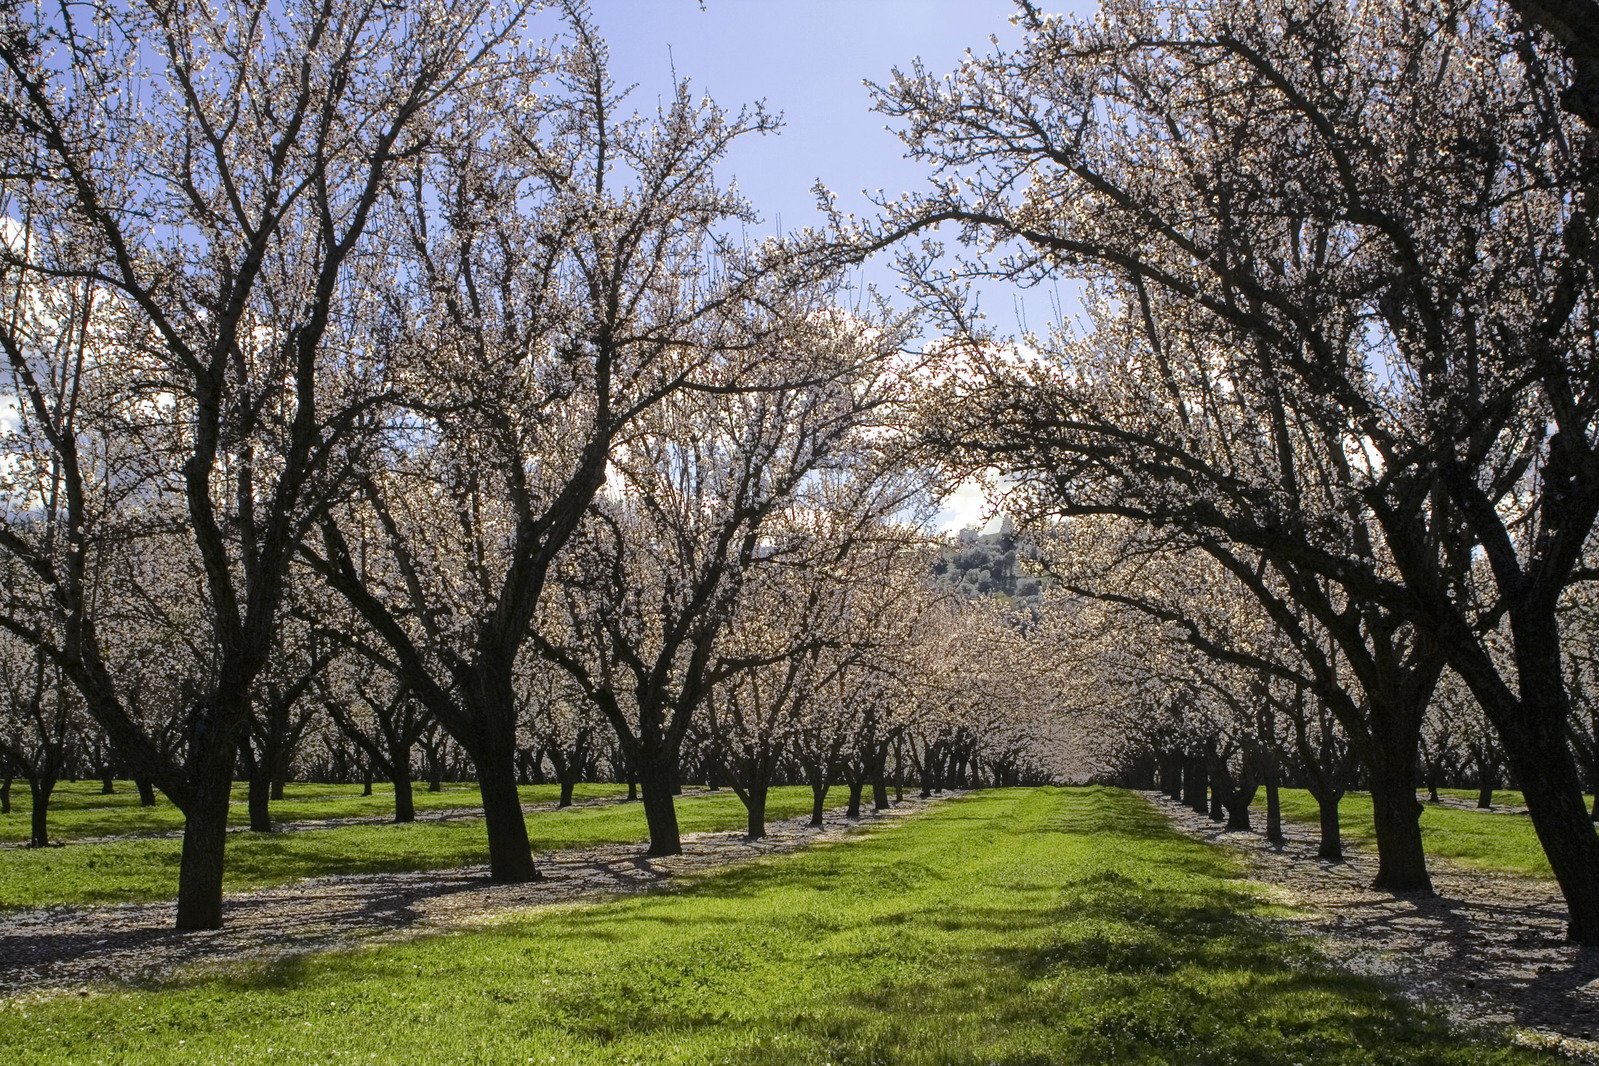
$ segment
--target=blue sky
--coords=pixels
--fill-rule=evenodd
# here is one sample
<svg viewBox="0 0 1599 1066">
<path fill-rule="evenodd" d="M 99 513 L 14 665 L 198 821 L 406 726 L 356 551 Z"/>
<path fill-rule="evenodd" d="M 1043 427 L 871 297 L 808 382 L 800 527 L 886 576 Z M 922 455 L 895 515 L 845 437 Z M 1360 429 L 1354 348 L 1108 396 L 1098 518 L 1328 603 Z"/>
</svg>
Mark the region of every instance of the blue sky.
<svg viewBox="0 0 1599 1066">
<path fill-rule="evenodd" d="M 863 213 L 871 208 L 863 191 L 895 194 L 920 187 L 926 172 L 921 164 L 903 158 L 903 147 L 872 108 L 864 80 L 887 81 L 893 68 L 921 57 L 933 71 L 954 70 L 967 50 L 991 49 L 990 36 L 1007 45 L 1020 37 L 1009 22 L 1012 0 L 707 0 L 703 6 L 696 0 L 593 0 L 592 13 L 611 49 L 613 74 L 620 84 L 636 83 L 633 106 L 647 110 L 669 91 L 673 72 L 729 108 L 760 99 L 786 120 L 779 136 L 748 139 L 728 161 L 726 171 L 763 214 L 765 228 L 756 237 L 819 222 L 811 187 L 818 178 L 836 193 L 844 208 Z M 984 308 L 999 328 L 1014 328 L 1020 312 L 1034 329 L 1045 326 L 1051 299 L 1044 293 L 1019 294 L 992 287 L 983 293 Z M 982 519 L 982 494 L 970 485 L 946 501 L 939 525 L 952 530 Z M 866 281 L 890 289 L 896 279 L 886 259 L 863 272 Z"/>
<path fill-rule="evenodd" d="M 967 47 L 986 50 L 991 33 L 1015 41 L 1017 32 L 1008 24 L 1011 0 L 707 0 L 702 9 L 698 0 L 593 0 L 593 14 L 611 48 L 614 74 L 620 83 L 637 82 L 635 106 L 649 107 L 668 90 L 673 69 L 727 107 L 762 98 L 787 121 L 781 136 L 748 140 L 729 162 L 729 169 L 775 230 L 776 221 L 791 229 L 817 220 L 810 185 L 820 177 L 851 208 L 865 207 L 860 189 L 902 191 L 918 185 L 923 169 L 902 157 L 901 143 L 884 129 L 885 118 L 872 113 L 864 79 L 887 80 L 892 68 L 920 56 L 935 70 L 954 69 Z"/>
</svg>

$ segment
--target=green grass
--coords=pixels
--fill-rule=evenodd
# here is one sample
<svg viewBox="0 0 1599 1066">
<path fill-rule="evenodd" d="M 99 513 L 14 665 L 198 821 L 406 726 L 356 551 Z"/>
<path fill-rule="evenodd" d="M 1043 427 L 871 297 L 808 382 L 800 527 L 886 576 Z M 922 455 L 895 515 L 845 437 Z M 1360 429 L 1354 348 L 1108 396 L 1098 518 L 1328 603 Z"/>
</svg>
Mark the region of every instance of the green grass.
<svg viewBox="0 0 1599 1066">
<path fill-rule="evenodd" d="M 1424 803 L 1421 824 L 1424 848 L 1427 854 L 1477 869 L 1552 879 L 1552 873 L 1528 815 L 1484 812 Z M 1348 793 L 1340 803 L 1340 825 L 1346 843 L 1375 849 L 1375 834 L 1370 796 L 1366 793 Z M 1318 816 L 1315 800 L 1305 790 L 1285 789 L 1281 792 L 1283 817 L 1316 825 Z M 1519 794 L 1505 793 L 1505 802 L 1519 801 Z"/>
<path fill-rule="evenodd" d="M 52 796 L 49 821 L 52 840 L 68 841 L 82 838 L 181 831 L 183 823 L 182 813 L 158 792 L 156 806 L 141 809 L 132 782 L 118 782 L 115 794 L 101 795 L 99 781 L 61 782 Z M 363 796 L 360 784 L 287 784 L 284 799 L 270 803 L 274 820 L 293 821 L 393 815 L 393 788 L 385 783 L 375 783 L 372 796 Z M 447 783 L 440 792 L 430 794 L 422 783 L 413 790 L 413 806 L 418 812 L 479 806 L 479 793 L 475 783 Z M 13 784 L 13 811 L 0 817 L 0 843 L 29 840 L 32 802 L 25 781 Z M 235 785 L 229 823 L 241 826 L 248 824 L 247 789 L 242 783 Z M 525 803 L 553 803 L 558 799 L 559 785 L 522 786 L 521 793 Z M 625 794 L 625 785 L 580 784 L 579 799 Z"/>
<path fill-rule="evenodd" d="M 481 817 L 400 825 L 364 825 L 267 834 L 229 834 L 224 887 L 228 891 L 281 885 L 312 876 L 446 868 L 487 862 L 487 846 Z M 43 849 L 10 848 L 0 854 L 0 909 L 66 904 L 154 901 L 175 898 L 182 840 L 175 838 L 136 838 Z M 641 803 L 629 803 L 533 812 L 526 817 L 534 851 L 645 841 L 648 835 Z M 684 833 L 738 829 L 746 824 L 745 810 L 733 792 L 689 794 L 678 799 L 680 828 Z M 767 817 L 774 821 L 808 813 L 812 802 L 808 786 L 774 788 L 768 800 Z M 612 785 L 580 786 L 579 796 L 611 793 Z M 829 799 L 838 806 L 847 800 L 847 790 L 834 789 Z"/>
<path fill-rule="evenodd" d="M 1112 790 L 995 791 L 950 802 L 904 825 L 843 845 L 811 849 L 689 882 L 678 890 L 606 903 L 532 911 L 480 931 L 260 966 L 165 987 L 0 1006 L 0 1042 L 13 1062 L 97 1061 L 118 1063 L 399 1061 L 456 1062 L 963 1064 L 1123 1063 L 1268 1064 L 1533 1063 L 1555 1060 L 1450 1031 L 1440 1017 L 1408 1007 L 1371 982 L 1332 970 L 1306 939 L 1287 941 L 1263 920 L 1232 855 L 1177 834 L 1140 798 Z"/>
</svg>

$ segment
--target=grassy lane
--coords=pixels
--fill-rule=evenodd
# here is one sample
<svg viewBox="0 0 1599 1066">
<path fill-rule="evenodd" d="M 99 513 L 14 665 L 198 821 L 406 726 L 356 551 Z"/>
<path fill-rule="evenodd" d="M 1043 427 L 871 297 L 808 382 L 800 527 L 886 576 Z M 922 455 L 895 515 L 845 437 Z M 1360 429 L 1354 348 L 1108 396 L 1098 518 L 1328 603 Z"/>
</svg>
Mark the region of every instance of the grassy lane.
<svg viewBox="0 0 1599 1066">
<path fill-rule="evenodd" d="M 1177 834 L 1137 796 L 1102 790 L 1010 790 L 956 800 L 867 840 L 791 854 L 693 882 L 676 892 L 534 913 L 480 931 L 298 961 L 179 986 L 0 1007 L 0 1043 L 16 1062 L 228 1062 L 966 1063 L 1522 1063 L 1554 1060 L 1464 1038 L 1363 980 L 1326 969 L 1305 942 L 1285 943 L 1260 921 L 1229 854 Z"/>
<path fill-rule="evenodd" d="M 1504 814 L 1424 804 L 1421 822 L 1424 848 L 1429 855 L 1444 858 L 1468 867 L 1552 879 L 1553 875 L 1529 818 L 1524 814 Z M 1346 844 L 1375 849 L 1375 835 L 1370 796 L 1364 793 L 1350 793 L 1340 802 L 1340 823 Z M 1280 793 L 1284 817 L 1312 824 L 1319 822 L 1315 800 L 1304 790 L 1286 789 Z"/>
<path fill-rule="evenodd" d="M 66 841 L 88 837 L 179 831 L 183 825 L 182 813 L 157 792 L 157 805 L 141 809 L 132 782 L 118 782 L 119 791 L 109 796 L 101 795 L 99 782 L 82 781 L 61 783 L 52 797 L 50 812 L 51 838 Z M 372 796 L 363 796 L 361 785 L 289 783 L 283 800 L 271 801 L 274 820 L 292 821 L 371 816 L 393 816 L 393 786 L 375 783 Z M 414 789 L 413 800 L 417 812 L 479 806 L 478 787 L 472 783 L 449 783 L 438 793 L 427 792 L 425 784 Z M 0 842 L 27 841 L 30 835 L 31 800 L 24 782 L 13 785 L 13 811 L 0 817 Z M 559 785 L 523 786 L 520 790 L 524 803 L 555 803 L 559 798 Z M 235 784 L 229 823 L 240 826 L 248 824 L 246 785 Z M 579 799 L 626 794 L 624 784 L 581 784 L 576 791 Z"/>
<path fill-rule="evenodd" d="M 225 888 L 229 891 L 280 885 L 311 876 L 447 868 L 487 862 L 487 845 L 481 818 L 399 825 L 368 825 L 268 834 L 232 834 L 227 845 Z M 108 902 L 144 902 L 175 898 L 181 847 L 179 838 L 149 838 L 35 850 L 15 848 L 0 853 L 0 908 Z M 535 812 L 526 816 L 533 849 L 540 851 L 647 840 L 648 834 L 641 803 L 631 803 Z M 746 812 L 733 792 L 690 794 L 679 798 L 679 820 L 683 832 L 733 830 L 745 826 Z M 768 802 L 768 818 L 774 821 L 809 813 L 812 799 L 808 786 L 774 788 Z M 835 807 L 847 802 L 847 790 L 834 789 L 829 798 Z M 590 794 L 613 786 L 586 786 Z"/>
</svg>

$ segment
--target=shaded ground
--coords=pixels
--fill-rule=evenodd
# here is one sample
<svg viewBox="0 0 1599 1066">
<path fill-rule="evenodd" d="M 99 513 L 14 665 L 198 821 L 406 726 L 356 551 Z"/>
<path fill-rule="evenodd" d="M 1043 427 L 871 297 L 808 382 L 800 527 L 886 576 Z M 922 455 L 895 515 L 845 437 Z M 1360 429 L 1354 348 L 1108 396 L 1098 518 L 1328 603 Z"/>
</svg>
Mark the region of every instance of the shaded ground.
<svg viewBox="0 0 1599 1066">
<path fill-rule="evenodd" d="M 1346 846 L 1346 862 L 1331 863 L 1318 859 L 1316 827 L 1285 820 L 1286 846 L 1275 849 L 1258 833 L 1228 832 L 1218 823 L 1157 793 L 1144 794 L 1177 826 L 1197 837 L 1237 848 L 1248 857 L 1253 878 L 1270 886 L 1272 899 L 1297 909 L 1290 923 L 1327 938 L 1330 952 L 1351 969 L 1392 982 L 1414 1001 L 1442 1007 L 1460 1021 L 1517 1028 L 1523 1041 L 1599 1063 L 1599 949 L 1574 947 L 1565 942 L 1565 908 L 1555 883 L 1521 876 L 1469 870 L 1430 856 L 1428 862 L 1437 896 L 1395 895 L 1370 889 L 1377 867 L 1375 854 Z"/>
<path fill-rule="evenodd" d="M 822 830 L 808 828 L 806 818 L 770 822 L 766 839 L 749 843 L 740 831 L 685 835 L 683 855 L 657 859 L 643 857 L 639 843 L 550 852 L 538 857 L 543 880 L 525 885 L 492 885 L 485 867 L 316 878 L 277 888 L 229 894 L 224 901 L 224 929 L 184 934 L 173 930 L 174 903 L 44 908 L 0 914 L 0 998 L 52 998 L 97 982 L 153 982 L 243 960 L 281 959 L 381 940 L 394 940 L 480 924 L 521 908 L 584 901 L 647 889 L 670 877 L 704 871 L 846 837 L 855 827 L 899 818 L 924 808 L 930 802 L 909 796 L 901 805 L 851 821 L 831 811 Z"/>
</svg>

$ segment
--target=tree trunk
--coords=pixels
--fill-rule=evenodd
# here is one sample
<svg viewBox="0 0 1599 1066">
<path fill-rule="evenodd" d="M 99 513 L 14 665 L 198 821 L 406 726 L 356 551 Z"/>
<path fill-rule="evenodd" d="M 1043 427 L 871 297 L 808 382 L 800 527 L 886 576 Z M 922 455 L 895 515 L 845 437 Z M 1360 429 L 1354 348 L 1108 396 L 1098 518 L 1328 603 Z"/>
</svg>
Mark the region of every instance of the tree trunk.
<svg viewBox="0 0 1599 1066">
<path fill-rule="evenodd" d="M 233 745 L 228 744 L 225 756 L 214 754 L 208 759 L 200 760 L 193 773 L 194 786 L 184 810 L 185 820 L 178 890 L 176 927 L 181 930 L 203 930 L 220 928 L 222 924 L 222 889 L 224 856 L 231 787 Z"/>
<path fill-rule="evenodd" d="M 813 797 L 813 802 L 811 818 L 809 823 L 810 827 L 819 828 L 823 826 L 824 822 L 825 802 L 829 786 L 824 776 L 819 783 L 813 778 L 810 785 Z"/>
<path fill-rule="evenodd" d="M 489 849 L 490 878 L 496 883 L 526 883 L 541 879 L 533 861 L 517 783 L 514 745 L 490 742 L 480 745 L 476 765 L 480 794 L 484 812 Z"/>
<path fill-rule="evenodd" d="M 889 809 L 890 805 L 887 792 L 886 769 L 887 755 L 886 747 L 881 756 L 876 761 L 872 778 L 873 802 L 874 810 L 881 811 Z"/>
<path fill-rule="evenodd" d="M 0 779 L 0 814 L 10 814 L 12 806 L 11 800 L 12 778 L 8 776 Z M 1596 811 L 1599 811 L 1599 797 L 1596 797 Z M 1599 820 L 1599 814 L 1596 814 L 1596 820 Z"/>
<path fill-rule="evenodd" d="M 1488 782 L 1479 783 L 1477 804 L 1477 808 L 1483 810 L 1491 810 L 1494 787 L 1492 783 Z"/>
<path fill-rule="evenodd" d="M 746 789 L 743 797 L 747 812 L 747 839 L 752 841 L 763 838 L 766 834 L 765 815 L 768 789 L 764 783 L 756 783 Z"/>
<path fill-rule="evenodd" d="M 54 778 L 36 778 L 30 777 L 29 782 L 32 805 L 30 847 L 41 848 L 49 846 L 48 823 L 48 813 L 51 796 L 56 782 Z"/>
<path fill-rule="evenodd" d="M 155 792 L 153 783 L 148 778 L 135 777 L 134 781 L 139 795 L 139 805 L 146 808 L 155 806 L 156 802 Z"/>
<path fill-rule="evenodd" d="M 1239 787 L 1229 792 L 1224 803 L 1226 814 L 1226 829 L 1230 831 L 1252 831 L 1250 809 L 1257 790 L 1255 785 Z"/>
<path fill-rule="evenodd" d="M 1318 804 L 1320 838 L 1318 858 L 1326 861 L 1342 862 L 1341 831 L 1338 809 L 1340 798 L 1338 794 L 1328 796 L 1316 796 Z"/>
<path fill-rule="evenodd" d="M 1599 842 L 1569 755 L 1562 752 L 1558 758 L 1552 755 L 1530 769 L 1513 762 L 1515 774 L 1521 786 L 1531 820 L 1568 905 L 1568 939 L 1580 945 L 1599 946 Z"/>
<path fill-rule="evenodd" d="M 374 776 L 370 762 L 363 768 L 363 797 L 367 797 L 373 795 L 373 790 Z"/>
<path fill-rule="evenodd" d="M 576 780 L 574 775 L 562 775 L 560 782 L 560 791 L 558 803 L 558 809 L 566 808 L 572 806 Z"/>
<path fill-rule="evenodd" d="M 102 770 L 100 776 L 102 784 L 100 794 L 103 795 L 111 795 L 115 794 L 114 776 L 112 769 L 107 768 Z"/>
<path fill-rule="evenodd" d="M 861 815 L 861 800 L 865 784 L 864 780 L 851 780 L 849 784 L 849 800 L 846 815 L 848 819 L 859 819 Z"/>
<path fill-rule="evenodd" d="M 1191 756 L 1185 760 L 1183 777 L 1184 801 L 1195 812 L 1205 814 L 1208 810 L 1207 792 L 1208 782 L 1203 759 Z"/>
<path fill-rule="evenodd" d="M 394 792 L 395 813 L 394 820 L 396 824 L 412 823 L 415 819 L 415 814 L 412 778 L 408 759 L 395 758 L 396 771 L 391 775 Z"/>
<path fill-rule="evenodd" d="M 650 838 L 650 842 L 647 854 L 651 856 L 679 855 L 682 851 L 679 829 L 673 797 L 673 760 L 664 750 L 645 754 L 641 752 L 638 762 L 637 771 Z"/>
<path fill-rule="evenodd" d="M 1368 767 L 1379 863 L 1379 870 L 1372 887 L 1393 892 L 1432 893 L 1419 824 L 1422 806 L 1415 796 L 1414 762 L 1401 757 L 1385 760 L 1385 765 Z"/>
<path fill-rule="evenodd" d="M 1272 845 L 1281 846 L 1285 844 L 1280 805 L 1280 787 L 1277 777 L 1274 773 L 1266 779 L 1266 813 L 1267 817 L 1266 838 Z"/>
<path fill-rule="evenodd" d="M 257 774 L 252 774 L 248 783 L 248 804 L 249 828 L 255 832 L 271 832 L 272 828 L 269 800 L 270 794 L 270 781 L 267 777 Z"/>
<path fill-rule="evenodd" d="M 284 797 L 285 782 L 282 776 L 277 775 L 273 775 L 270 780 L 269 791 L 269 799 L 275 801 L 281 801 Z"/>
</svg>

